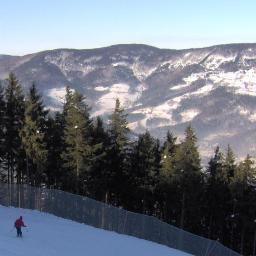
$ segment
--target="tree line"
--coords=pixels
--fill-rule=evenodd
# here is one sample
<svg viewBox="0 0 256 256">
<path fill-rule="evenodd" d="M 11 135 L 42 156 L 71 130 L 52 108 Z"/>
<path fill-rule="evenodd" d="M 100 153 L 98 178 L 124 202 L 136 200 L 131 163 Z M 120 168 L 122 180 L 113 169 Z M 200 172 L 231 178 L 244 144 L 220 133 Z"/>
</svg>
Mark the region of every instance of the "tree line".
<svg viewBox="0 0 256 256">
<path fill-rule="evenodd" d="M 104 123 L 102 117 L 91 118 L 90 109 L 83 95 L 67 87 L 63 108 L 62 112 L 52 113 L 46 110 L 42 99 L 34 83 L 30 88 L 26 97 L 18 80 L 12 72 L 7 79 L 5 86 L 0 88 L 0 177 L 2 182 L 10 183 L 27 184 L 35 186 L 47 186 L 90 197 L 100 201 L 132 211 L 154 216 L 166 222 L 191 232 L 220 242 L 244 255 L 254 255 L 256 248 L 256 213 L 255 168 L 254 161 L 249 155 L 241 162 L 237 162 L 230 145 L 224 153 L 219 147 L 213 149 L 213 154 L 206 169 L 202 168 L 197 143 L 197 139 L 194 129 L 189 125 L 185 131 L 183 140 L 179 141 L 171 131 L 167 132 L 165 140 L 161 143 L 147 131 L 134 139 L 128 127 L 127 116 L 118 98 L 108 124 Z"/>
</svg>

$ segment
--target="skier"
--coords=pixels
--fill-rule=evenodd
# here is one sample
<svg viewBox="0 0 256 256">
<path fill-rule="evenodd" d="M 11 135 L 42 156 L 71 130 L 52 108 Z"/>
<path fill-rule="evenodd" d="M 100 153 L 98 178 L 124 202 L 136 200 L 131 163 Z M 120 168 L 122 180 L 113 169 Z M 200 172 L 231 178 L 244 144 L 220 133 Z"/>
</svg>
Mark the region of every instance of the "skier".
<svg viewBox="0 0 256 256">
<path fill-rule="evenodd" d="M 26 226 L 23 221 L 22 218 L 22 216 L 20 216 L 20 218 L 15 221 L 14 227 L 16 228 L 17 232 L 17 237 L 22 237 L 22 234 L 21 227 L 26 227 Z"/>
</svg>

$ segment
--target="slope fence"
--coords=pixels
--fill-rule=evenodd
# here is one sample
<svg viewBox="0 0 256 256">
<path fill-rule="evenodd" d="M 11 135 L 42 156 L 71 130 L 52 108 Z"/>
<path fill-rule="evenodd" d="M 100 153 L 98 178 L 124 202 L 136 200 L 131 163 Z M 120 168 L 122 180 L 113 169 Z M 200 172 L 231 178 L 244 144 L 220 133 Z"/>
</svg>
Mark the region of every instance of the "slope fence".
<svg viewBox="0 0 256 256">
<path fill-rule="evenodd" d="M 238 256 L 239 254 L 224 246 L 218 242 L 202 237 L 193 234 L 163 222 L 154 217 L 144 215 L 131 212 L 99 202 L 95 200 L 77 195 L 58 190 L 33 187 L 28 185 L 6 184 L 0 184 L 0 204 L 6 206 L 10 206 L 37 210 L 53 214 L 60 217 L 87 224 L 95 227 L 148 240 L 195 255 L 204 256 Z"/>
</svg>

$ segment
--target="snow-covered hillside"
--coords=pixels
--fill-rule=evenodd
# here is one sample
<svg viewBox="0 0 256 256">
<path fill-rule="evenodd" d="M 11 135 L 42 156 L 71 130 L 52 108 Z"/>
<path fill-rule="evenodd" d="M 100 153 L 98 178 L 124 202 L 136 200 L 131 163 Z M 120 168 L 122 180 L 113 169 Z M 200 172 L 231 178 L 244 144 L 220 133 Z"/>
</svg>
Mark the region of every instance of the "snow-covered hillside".
<svg viewBox="0 0 256 256">
<path fill-rule="evenodd" d="M 52 110 L 62 110 L 66 85 L 85 94 L 92 116 L 102 115 L 107 119 L 113 108 L 115 100 L 118 97 L 128 113 L 129 126 L 136 134 L 147 130 L 162 140 L 168 129 L 181 138 L 187 125 L 191 123 L 196 130 L 199 140 L 201 154 L 202 158 L 206 158 L 213 154 L 214 148 L 218 145 L 225 147 L 230 144 L 239 157 L 244 157 L 248 153 L 255 157 L 256 125 L 256 44 L 240 44 L 220 45 L 198 49 L 173 50 L 161 49 L 145 45 L 129 44 L 131 45 L 120 45 L 88 50 L 58 49 L 19 57 L 15 56 L 1 56 L 0 61 L 0 80 L 4 80 L 11 71 L 15 73 L 23 86 L 26 90 L 35 81 L 44 97 L 45 103 Z"/>
<path fill-rule="evenodd" d="M 91 256 L 163 256 L 183 256 L 190 255 L 152 242 L 128 236 L 122 235 L 112 232 L 94 228 L 89 226 L 64 219 L 45 213 L 25 209 L 9 208 L 0 206 L 0 256 L 82 256 L 86 255 Z M 13 228 L 14 220 L 22 215 L 25 223 L 28 227 L 23 229 L 23 238 L 17 238 L 16 233 Z"/>
</svg>

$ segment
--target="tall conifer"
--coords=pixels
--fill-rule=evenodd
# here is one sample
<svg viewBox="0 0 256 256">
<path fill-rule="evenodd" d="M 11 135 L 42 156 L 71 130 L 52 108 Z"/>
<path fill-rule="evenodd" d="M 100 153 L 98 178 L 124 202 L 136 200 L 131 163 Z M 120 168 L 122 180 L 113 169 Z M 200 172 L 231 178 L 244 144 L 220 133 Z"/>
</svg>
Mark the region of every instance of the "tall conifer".
<svg viewBox="0 0 256 256">
<path fill-rule="evenodd" d="M 68 173 L 65 187 L 78 193 L 85 193 L 86 190 L 85 185 L 89 169 L 91 166 L 91 160 L 93 152 L 91 145 L 92 123 L 89 114 L 89 109 L 87 105 L 84 100 L 84 97 L 76 91 L 72 93 L 68 87 L 66 97 L 66 102 L 64 106 L 64 151 L 62 154 L 62 158 L 64 162 L 64 166 Z"/>
<path fill-rule="evenodd" d="M 197 138 L 195 133 L 192 127 L 188 126 L 185 131 L 185 139 L 181 144 L 178 151 L 176 153 L 176 166 L 175 175 L 180 187 L 181 204 L 180 209 L 180 227 L 183 228 L 185 227 L 192 231 L 195 231 L 194 228 L 198 228 L 198 225 L 200 221 L 199 215 L 200 207 L 197 205 L 200 203 L 201 183 L 202 180 L 200 159 L 197 144 Z M 197 186 L 197 191 L 193 190 Z"/>
<path fill-rule="evenodd" d="M 5 140 L 4 144 L 5 158 L 7 170 L 7 179 L 8 183 L 13 183 L 16 172 L 20 174 L 22 172 L 21 163 L 23 161 L 22 150 L 22 145 L 21 141 L 20 132 L 22 128 L 24 120 L 24 111 L 25 107 L 24 102 L 24 97 L 21 86 L 15 75 L 12 73 L 10 73 L 8 79 L 6 80 L 7 84 L 4 93 L 6 104 L 6 109 L 4 121 L 5 133 Z"/>
<path fill-rule="evenodd" d="M 126 190 L 126 186 L 125 184 L 127 180 L 126 178 L 127 158 L 127 154 L 129 143 L 128 137 L 129 131 L 127 119 L 127 114 L 125 114 L 124 110 L 121 106 L 119 99 L 116 99 L 115 105 L 115 109 L 110 117 L 109 134 L 110 138 L 110 142 L 107 150 L 108 168 L 111 172 L 109 178 L 110 185 L 109 188 L 110 191 L 106 191 L 105 200 L 107 202 L 111 202 L 116 205 L 120 205 L 122 200 L 122 196 Z"/>
<path fill-rule="evenodd" d="M 159 171 L 159 164 L 160 160 L 158 156 L 159 156 L 159 146 L 157 140 L 150 135 L 148 131 L 144 132 L 146 133 L 140 135 L 138 141 L 135 145 L 132 155 L 131 162 L 131 176 L 133 177 L 132 181 L 134 185 L 134 192 L 137 198 L 137 203 L 136 204 L 138 208 L 142 208 L 142 213 L 148 213 L 153 214 L 154 196 L 155 188 L 157 184 Z"/>
<path fill-rule="evenodd" d="M 35 185 L 39 185 L 42 180 L 44 171 L 46 170 L 47 154 L 47 149 L 45 140 L 46 124 L 46 117 L 48 112 L 44 107 L 41 97 L 38 93 L 35 84 L 33 84 L 29 91 L 28 97 L 25 104 L 25 116 L 24 125 L 21 131 L 22 144 L 26 153 L 27 176 L 30 182 Z"/>
</svg>

